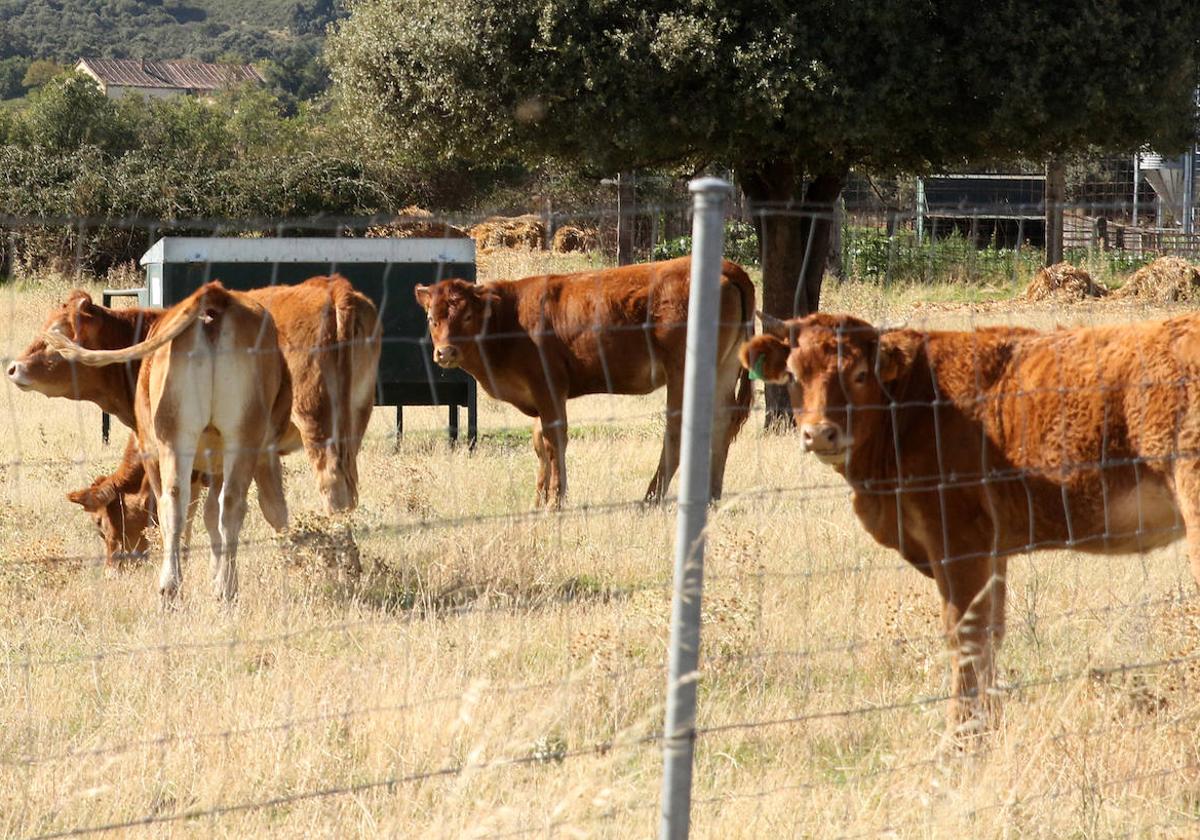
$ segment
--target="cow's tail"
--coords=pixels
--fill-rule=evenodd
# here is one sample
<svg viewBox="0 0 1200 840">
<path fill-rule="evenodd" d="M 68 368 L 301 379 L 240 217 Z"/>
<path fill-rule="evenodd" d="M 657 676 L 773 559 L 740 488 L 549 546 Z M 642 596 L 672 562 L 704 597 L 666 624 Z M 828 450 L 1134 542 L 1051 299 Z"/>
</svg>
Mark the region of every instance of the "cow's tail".
<svg viewBox="0 0 1200 840">
<path fill-rule="evenodd" d="M 181 308 L 169 313 L 154 325 L 159 329 L 143 341 L 122 349 L 100 350 L 84 348 L 66 336 L 57 324 L 45 332 L 46 344 L 66 360 L 93 367 L 100 367 L 139 360 L 149 355 L 177 338 L 208 310 L 209 294 L 207 289 L 205 294 L 196 295 Z M 218 289 L 225 290 L 218 284 L 208 284 Z"/>
<path fill-rule="evenodd" d="M 738 331 L 731 354 L 736 360 L 741 344 L 753 338 L 754 333 L 755 291 L 751 279 L 741 266 L 726 260 L 723 273 L 738 290 L 741 298 L 742 308 L 741 327 Z M 733 403 L 730 408 L 731 420 L 729 431 L 730 441 L 735 438 L 747 421 L 751 413 L 753 396 L 753 387 L 748 371 L 738 363 L 739 371 Z"/>
<path fill-rule="evenodd" d="M 338 371 L 336 400 L 337 426 L 335 453 L 339 473 L 345 477 L 351 508 L 357 504 L 357 456 L 365 431 L 365 420 L 356 401 L 359 389 L 357 384 L 366 376 L 372 376 L 372 404 L 374 395 L 373 379 L 377 366 L 376 350 L 379 342 L 377 315 L 373 304 L 352 289 L 347 281 L 346 287 L 335 291 L 334 300 L 335 332 L 335 363 Z"/>
</svg>

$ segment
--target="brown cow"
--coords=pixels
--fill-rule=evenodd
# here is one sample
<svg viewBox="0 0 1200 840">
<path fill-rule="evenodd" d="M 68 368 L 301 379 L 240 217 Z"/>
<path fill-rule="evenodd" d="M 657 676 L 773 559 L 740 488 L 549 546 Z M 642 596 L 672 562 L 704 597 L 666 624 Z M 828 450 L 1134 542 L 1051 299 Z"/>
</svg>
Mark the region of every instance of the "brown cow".
<svg viewBox="0 0 1200 840">
<path fill-rule="evenodd" d="M 138 447 L 157 500 L 165 550 L 158 588 L 165 597 L 174 597 L 182 581 L 180 558 L 191 493 L 193 468 L 215 479 L 204 510 L 212 547 L 214 591 L 228 601 L 237 594 L 236 555 L 250 481 L 256 479 L 263 508 L 271 522 L 287 523 L 277 443 L 289 432 L 292 397 L 290 379 L 270 313 L 246 294 L 226 290 L 219 282 L 208 283 L 159 318 L 142 342 L 121 350 L 89 350 L 56 331 L 46 333 L 47 345 L 66 360 L 95 368 L 141 360 L 134 402 Z"/>
<path fill-rule="evenodd" d="M 493 398 L 508 402 L 535 419 L 533 442 L 539 461 L 536 502 L 558 506 L 566 495 L 567 399 L 590 394 L 645 394 L 667 386 L 667 428 L 658 468 L 645 494 L 646 501 L 662 500 L 678 465 L 687 314 L 690 283 L 690 258 L 564 275 L 548 275 L 476 285 L 455 278 L 415 289 L 417 302 L 427 311 L 435 364 L 467 370 Z M 726 260 L 723 265 L 711 477 L 712 498 L 720 498 L 728 446 L 748 417 L 752 388 L 737 359 L 738 344 L 753 333 L 754 289 L 742 267 Z"/>
<path fill-rule="evenodd" d="M 66 498 L 82 507 L 90 514 L 105 543 L 105 572 L 118 572 L 126 561 L 145 558 L 149 551 L 149 542 L 145 535 L 146 528 L 158 525 L 156 500 L 135 433 L 130 436 L 120 464 L 114 473 L 96 478 L 89 487 L 69 492 Z M 200 487 L 211 485 L 209 477 L 193 471 L 191 492 L 192 504 L 188 511 L 184 531 L 185 552 L 190 540 L 191 521 L 198 503 Z M 275 517 L 278 508 L 263 506 L 264 516 Z M 285 526 L 286 519 L 269 520 L 277 530 Z M 211 531 L 217 526 L 211 521 L 206 523 Z"/>
<path fill-rule="evenodd" d="M 953 661 L 952 728 L 972 729 L 984 721 L 994 677 L 994 652 L 1004 635 L 1006 557 L 1039 549 L 1068 548 L 1097 553 L 1143 552 L 1186 536 L 1193 575 L 1200 580 L 1200 316 L 1188 315 L 1165 321 L 1040 333 L 1025 329 L 989 328 L 968 332 L 881 331 L 851 316 L 818 314 L 772 326 L 741 349 L 742 364 L 768 381 L 788 384 L 803 448 L 841 473 L 852 487 L 854 511 L 869 533 L 937 582 Z"/>
<path fill-rule="evenodd" d="M 265 287 L 249 292 L 250 297 L 265 306 L 274 318 L 293 383 L 292 431 L 280 444 L 285 454 L 303 445 L 312 464 L 328 511 L 353 509 L 357 502 L 357 455 L 373 405 L 380 344 L 378 320 L 374 304 L 341 276 L 315 277 L 297 285 Z M 136 426 L 132 407 L 139 362 L 101 368 L 85 368 L 68 364 L 38 336 L 8 368 L 9 380 L 24 390 L 35 390 L 48 396 L 76 398 L 93 402 L 132 428 Z M 50 315 L 45 328 L 64 332 L 84 348 L 114 350 L 124 348 L 142 340 L 164 311 L 156 308 L 130 308 L 114 310 L 94 304 L 88 293 L 76 289 L 61 308 Z M 69 497 L 94 513 L 104 514 L 118 494 L 100 479 Z M 128 485 L 129 471 L 139 469 L 138 463 L 126 463 L 113 475 Z M 137 542 L 137 534 L 127 533 L 121 540 Z"/>
<path fill-rule="evenodd" d="M 106 569 L 116 571 L 126 559 L 145 557 L 148 553 L 149 543 L 145 535 L 146 527 L 157 523 L 157 503 L 147 478 L 143 459 L 139 450 L 136 436 L 131 434 L 120 466 L 114 474 L 97 477 L 89 487 L 68 493 L 68 499 L 80 505 L 91 514 L 95 524 L 104 539 L 106 552 Z"/>
</svg>

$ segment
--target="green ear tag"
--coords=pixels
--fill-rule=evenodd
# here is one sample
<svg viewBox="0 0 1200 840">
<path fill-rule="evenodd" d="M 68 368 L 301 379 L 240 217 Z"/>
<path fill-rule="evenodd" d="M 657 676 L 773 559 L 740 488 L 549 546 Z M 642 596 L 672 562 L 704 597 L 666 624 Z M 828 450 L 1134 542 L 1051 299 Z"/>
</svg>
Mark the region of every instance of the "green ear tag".
<svg viewBox="0 0 1200 840">
<path fill-rule="evenodd" d="M 764 373 L 763 368 L 765 361 L 765 355 L 760 355 L 755 362 L 749 373 L 749 379 L 762 381 L 764 378 Z"/>
</svg>

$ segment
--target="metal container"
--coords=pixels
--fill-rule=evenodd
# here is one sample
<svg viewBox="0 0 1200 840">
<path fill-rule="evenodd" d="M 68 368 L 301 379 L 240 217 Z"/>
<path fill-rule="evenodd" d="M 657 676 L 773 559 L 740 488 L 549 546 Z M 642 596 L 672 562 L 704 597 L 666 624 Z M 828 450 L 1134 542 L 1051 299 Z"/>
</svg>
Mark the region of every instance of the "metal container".
<svg viewBox="0 0 1200 840">
<path fill-rule="evenodd" d="M 413 287 L 453 277 L 476 281 L 474 241 L 467 239 L 344 238 L 340 237 L 283 238 L 167 237 L 158 240 L 139 260 L 146 269 L 147 286 L 142 289 L 105 293 L 105 304 L 116 294 L 136 295 L 143 305 L 167 307 L 178 303 L 206 282 L 219 279 L 227 288 L 243 291 L 269 285 L 297 283 L 316 275 L 341 274 L 378 306 L 383 338 L 375 404 L 397 406 L 397 434 L 402 431 L 404 405 L 444 405 L 449 407 L 449 433 L 452 440 L 457 440 L 460 405 L 468 408 L 468 439 L 472 445 L 477 435 L 476 383 L 465 371 L 440 369 L 431 362 L 425 313 L 415 301 Z"/>
</svg>

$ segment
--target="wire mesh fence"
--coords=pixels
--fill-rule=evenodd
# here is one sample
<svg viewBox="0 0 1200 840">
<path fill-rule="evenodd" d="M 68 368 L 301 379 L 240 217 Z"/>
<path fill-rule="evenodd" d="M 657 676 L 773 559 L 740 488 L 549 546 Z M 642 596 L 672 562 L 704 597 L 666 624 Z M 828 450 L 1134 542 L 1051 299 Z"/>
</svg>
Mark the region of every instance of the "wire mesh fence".
<svg viewBox="0 0 1200 840">
<path fill-rule="evenodd" d="M 588 394 L 564 393 L 566 496 L 538 495 L 540 446 L 561 427 L 552 419 L 535 432 L 499 350 L 512 331 L 475 340 L 483 368 L 475 447 L 450 445 L 446 404 L 404 407 L 402 435 L 392 405 L 375 408 L 358 457 L 358 507 L 330 518 L 309 457 L 299 452 L 283 459 L 290 527 L 276 534 L 252 502 L 238 552 L 242 588 L 233 607 L 210 597 L 204 529 L 195 528 L 181 595 L 167 608 L 157 592 L 161 531 L 151 522 L 145 550 L 106 570 L 103 534 L 65 495 L 116 468 L 127 433 L 117 418 L 107 447 L 78 367 L 69 393 L 49 395 L 7 384 L 0 448 L 5 561 L 0 567 L 0 822 L 6 836 L 47 837 L 123 832 L 500 836 L 648 835 L 658 826 L 676 483 L 657 506 L 645 500 L 672 425 L 665 371 L 640 394 L 619 394 L 617 365 L 602 363 Z M 1113 432 L 1098 457 L 1076 453 L 1058 463 L 1071 476 L 1110 475 L 1110 492 L 1091 497 L 1072 483 L 1047 502 L 1044 468 L 1019 460 L 958 463 L 982 441 L 933 424 L 893 455 L 920 464 L 897 485 L 854 486 L 886 503 L 1016 487 L 1032 505 L 1007 515 L 1022 533 L 1012 544 L 957 547 L 938 560 L 951 571 L 1007 554 L 1007 609 L 971 625 L 982 638 L 1005 632 L 986 691 L 993 709 L 980 731 L 955 739 L 944 735 L 950 705 L 978 694 L 952 678 L 938 587 L 860 523 L 843 465 L 821 463 L 799 430 L 767 429 L 761 387 L 726 461 L 722 499 L 709 510 L 692 809 L 695 836 L 1130 835 L 1185 836 L 1195 829 L 1200 614 L 1189 564 L 1182 512 L 1159 518 L 1165 499 L 1187 496 L 1153 476 L 1193 461 L 1194 446 L 1125 453 Z M 1166 376 L 1152 362 L 1164 342 L 1138 339 L 1141 322 L 1188 315 L 1200 276 L 1186 264 L 1150 263 L 1166 250 L 1066 243 L 1073 269 L 1039 274 L 1045 254 L 1035 238 L 945 229 L 898 202 L 872 222 L 846 195 L 845 207 L 820 210 L 841 227 L 840 273 L 826 277 L 821 308 L 916 331 L 1076 327 L 1108 329 L 1103 341 L 1055 357 L 1066 372 L 979 400 L 992 408 L 1049 394 L 1052 406 L 1009 433 L 1031 450 L 1069 428 L 1116 430 L 1116 414 L 1078 414 L 1070 401 L 1099 393 L 1159 410 L 1174 442 L 1188 417 L 1191 371 Z M 613 208 L 540 208 L 524 216 L 209 222 L 10 219 L 2 306 L 6 371 L 77 285 L 99 306 L 104 287 L 145 285 L 142 267 L 97 277 L 86 257 L 94 231 L 119 231 L 136 258 L 165 234 L 228 238 L 460 240 L 472 233 L 478 282 L 612 268 L 618 215 Z M 435 258 L 430 278 L 388 274 L 398 290 L 378 301 L 385 353 L 412 352 L 423 378 L 440 377 L 435 336 L 412 288 L 448 278 Z M 638 206 L 633 237 L 638 260 L 689 253 L 687 205 Z M 588 309 L 580 333 L 639 349 L 622 364 L 666 364 L 645 336 L 680 331 L 686 307 L 628 326 Z M 728 230 L 751 241 L 744 261 L 760 308 L 765 267 L 754 258 L 763 211 L 732 204 Z M 856 409 L 947 417 L 955 398 L 928 392 L 865 402 Z M 1102 194 L 1071 204 L 1066 217 L 1107 218 L 1111 237 L 1127 199 Z M 552 383 L 555 354 L 544 341 L 517 373 Z M 53 231 L 57 257 L 29 257 L 30 231 Z M 1124 380 L 1100 361 L 1117 345 L 1132 347 Z M 1068 536 L 1030 532 L 1035 517 L 1073 523 Z M 946 533 L 974 533 L 979 524 L 957 508 Z M 539 337 L 563 328 L 539 302 Z M 996 205 L 968 207 L 979 229 Z M 353 272 L 331 255 L 320 273 Z M 978 355 L 985 339 L 969 337 L 960 350 Z M 1108 540 L 1113 553 L 1085 553 Z M 843 348 L 855 331 L 832 334 Z M 140 303 L 117 297 L 114 311 Z"/>
</svg>

